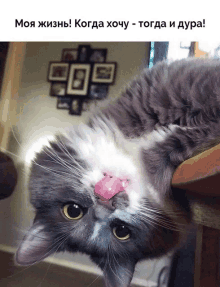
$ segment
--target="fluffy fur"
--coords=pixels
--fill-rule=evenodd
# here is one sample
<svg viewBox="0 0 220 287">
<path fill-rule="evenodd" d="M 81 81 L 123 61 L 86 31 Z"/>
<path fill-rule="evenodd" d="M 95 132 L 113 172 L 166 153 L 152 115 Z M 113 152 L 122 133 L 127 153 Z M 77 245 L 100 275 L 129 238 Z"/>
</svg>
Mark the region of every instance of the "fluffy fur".
<svg viewBox="0 0 220 287">
<path fill-rule="evenodd" d="M 219 120 L 220 114 L 220 63 L 216 60 L 185 60 L 168 64 L 164 62 L 158 64 L 151 69 L 145 70 L 127 89 L 116 103 L 93 116 L 87 124 L 68 131 L 64 135 L 60 134 L 37 154 L 30 171 L 29 187 L 31 194 L 31 202 L 37 211 L 33 225 L 17 251 L 16 260 L 20 265 L 28 265 L 39 261 L 57 251 L 65 251 L 86 253 L 103 270 L 106 287 L 129 287 L 137 261 L 158 257 L 165 254 L 180 244 L 191 221 L 190 201 L 183 195 L 172 191 L 170 185 L 173 173 L 179 164 L 200 150 L 208 147 L 217 141 L 220 134 Z M 94 187 L 107 171 L 118 177 L 129 178 L 129 185 L 125 192 L 119 193 L 108 202 L 104 202 L 94 195 Z M 67 204 L 77 204 L 82 212 L 83 216 L 75 220 L 66 217 L 63 210 Z M 115 235 L 115 231 L 123 228 L 130 235 L 123 241 Z"/>
</svg>

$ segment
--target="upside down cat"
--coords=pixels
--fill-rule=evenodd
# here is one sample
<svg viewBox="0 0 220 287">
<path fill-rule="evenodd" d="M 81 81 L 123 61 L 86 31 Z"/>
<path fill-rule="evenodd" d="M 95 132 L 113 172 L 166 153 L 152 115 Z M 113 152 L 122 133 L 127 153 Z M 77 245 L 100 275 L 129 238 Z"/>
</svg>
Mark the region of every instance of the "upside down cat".
<svg viewBox="0 0 220 287">
<path fill-rule="evenodd" d="M 124 287 L 129 286 L 137 262 L 144 259 L 159 257 L 181 244 L 191 220 L 190 201 L 184 196 L 176 196 L 171 189 L 171 181 L 173 173 L 180 163 L 190 157 L 198 150 L 207 147 L 220 136 L 220 62 L 216 60 L 193 60 L 176 61 L 170 64 L 162 62 L 142 72 L 139 78 L 132 82 L 116 103 L 99 112 L 91 118 L 87 125 L 82 125 L 55 136 L 53 141 L 37 153 L 30 170 L 29 187 L 31 194 L 31 202 L 37 211 L 33 225 L 21 244 L 16 255 L 16 261 L 22 265 L 33 264 L 58 251 L 81 252 L 87 254 L 103 270 L 105 285 L 109 287 Z"/>
</svg>

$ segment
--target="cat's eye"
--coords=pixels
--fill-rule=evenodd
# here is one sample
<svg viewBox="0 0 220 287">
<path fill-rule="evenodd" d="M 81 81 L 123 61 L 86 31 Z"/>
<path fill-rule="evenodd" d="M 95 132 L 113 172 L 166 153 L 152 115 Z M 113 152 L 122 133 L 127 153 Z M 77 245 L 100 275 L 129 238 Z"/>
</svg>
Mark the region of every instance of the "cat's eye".
<svg viewBox="0 0 220 287">
<path fill-rule="evenodd" d="M 68 204 L 63 207 L 63 213 L 68 219 L 73 220 L 78 220 L 83 217 L 83 212 L 79 205 L 78 205 L 75 203 L 70 203 L 72 204 Z"/>
<path fill-rule="evenodd" d="M 124 225 L 120 225 L 113 228 L 113 233 L 116 238 L 120 240 L 126 240 L 130 238 L 131 234 L 130 230 L 129 229 L 129 228 Z"/>
</svg>

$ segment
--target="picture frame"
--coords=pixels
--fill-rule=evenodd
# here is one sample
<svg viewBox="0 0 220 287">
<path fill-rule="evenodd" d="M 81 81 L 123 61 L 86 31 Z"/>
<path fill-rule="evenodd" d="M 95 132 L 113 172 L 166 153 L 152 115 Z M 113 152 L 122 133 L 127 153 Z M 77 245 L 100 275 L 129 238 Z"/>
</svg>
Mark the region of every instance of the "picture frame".
<svg viewBox="0 0 220 287">
<path fill-rule="evenodd" d="M 96 84 L 91 84 L 89 94 L 89 98 L 92 100 L 99 100 L 107 98 L 108 92 L 108 85 Z"/>
<path fill-rule="evenodd" d="M 65 82 L 52 82 L 50 88 L 50 95 L 53 96 L 65 96 L 66 94 L 67 83 Z"/>
<path fill-rule="evenodd" d="M 107 49 L 91 49 L 89 60 L 89 61 L 93 63 L 96 62 L 104 62 L 106 61 L 107 53 Z"/>
<path fill-rule="evenodd" d="M 71 98 L 69 97 L 57 97 L 57 109 L 65 109 L 69 110 L 71 105 Z"/>
<path fill-rule="evenodd" d="M 77 64 L 72 64 L 70 65 L 69 74 L 67 85 L 67 89 L 66 93 L 69 95 L 82 96 L 86 96 L 88 92 L 89 83 L 90 77 L 91 66 L 90 64 L 86 64 L 76 63 Z"/>
<path fill-rule="evenodd" d="M 84 111 L 84 112 L 89 110 L 91 103 L 92 102 L 88 99 L 87 99 L 83 101 L 82 106 L 82 111 Z"/>
<path fill-rule="evenodd" d="M 88 63 L 89 61 L 90 54 L 91 50 L 90 45 L 79 45 L 78 50 L 78 62 L 83 63 Z"/>
<path fill-rule="evenodd" d="M 68 63 L 58 62 L 50 62 L 49 65 L 48 77 L 48 81 L 67 81 L 68 77 L 69 68 L 69 64 Z"/>
<path fill-rule="evenodd" d="M 63 49 L 62 52 L 62 61 L 65 62 L 69 63 L 73 62 L 77 62 L 78 58 L 78 49 L 71 49 L 65 48 L 67 49 Z"/>
<path fill-rule="evenodd" d="M 91 81 L 94 83 L 107 84 L 113 84 L 115 79 L 116 69 L 116 63 L 114 62 L 108 63 L 94 63 L 93 68 Z"/>
<path fill-rule="evenodd" d="M 75 98 L 71 99 L 71 101 L 69 110 L 69 114 L 74 115 L 81 115 L 83 102 L 80 98 Z"/>
</svg>

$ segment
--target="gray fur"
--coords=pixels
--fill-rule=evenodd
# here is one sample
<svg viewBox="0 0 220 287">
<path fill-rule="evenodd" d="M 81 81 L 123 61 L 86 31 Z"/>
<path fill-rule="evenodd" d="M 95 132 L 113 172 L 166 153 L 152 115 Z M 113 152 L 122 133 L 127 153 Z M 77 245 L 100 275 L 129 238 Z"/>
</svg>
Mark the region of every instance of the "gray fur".
<svg viewBox="0 0 220 287">
<path fill-rule="evenodd" d="M 191 220 L 190 201 L 183 195 L 177 197 L 172 191 L 170 185 L 174 170 L 179 164 L 191 156 L 201 148 L 206 148 L 220 136 L 219 120 L 220 114 L 220 63 L 216 60 L 185 60 L 168 64 L 164 62 L 159 63 L 150 70 L 146 70 L 132 83 L 115 105 L 109 107 L 91 119 L 86 130 L 78 132 L 70 131 L 68 136 L 58 136 L 55 141 L 38 153 L 31 169 L 29 184 L 31 195 L 31 202 L 37 211 L 34 223 L 18 250 L 16 259 L 19 264 L 26 265 L 37 262 L 57 251 L 81 252 L 89 255 L 94 262 L 103 270 L 106 287 L 125 287 L 129 286 L 137 262 L 144 259 L 159 257 L 176 247 L 180 243 Z M 144 183 L 144 194 L 140 196 L 138 210 L 130 208 L 130 197 L 125 194 L 117 194 L 107 205 L 93 195 L 95 181 L 87 184 L 81 179 L 93 170 L 92 159 L 87 160 L 81 150 L 79 143 L 88 141 L 93 143 L 94 139 L 88 137 L 88 132 L 95 133 L 106 138 L 106 142 L 111 142 L 127 157 L 131 156 L 131 161 L 142 171 L 141 178 Z M 69 202 L 75 202 L 83 208 L 84 216 L 79 220 L 73 221 L 65 219 L 62 213 L 62 207 Z M 113 234 L 114 227 L 122 224 L 126 225 L 131 233 L 131 237 L 125 241 L 118 240 Z M 158 129 L 158 135 L 150 145 L 143 136 Z M 110 149 L 106 149 L 106 153 L 111 153 Z M 165 136 L 158 140 L 161 134 Z M 131 143 L 130 155 L 129 147 Z"/>
</svg>

